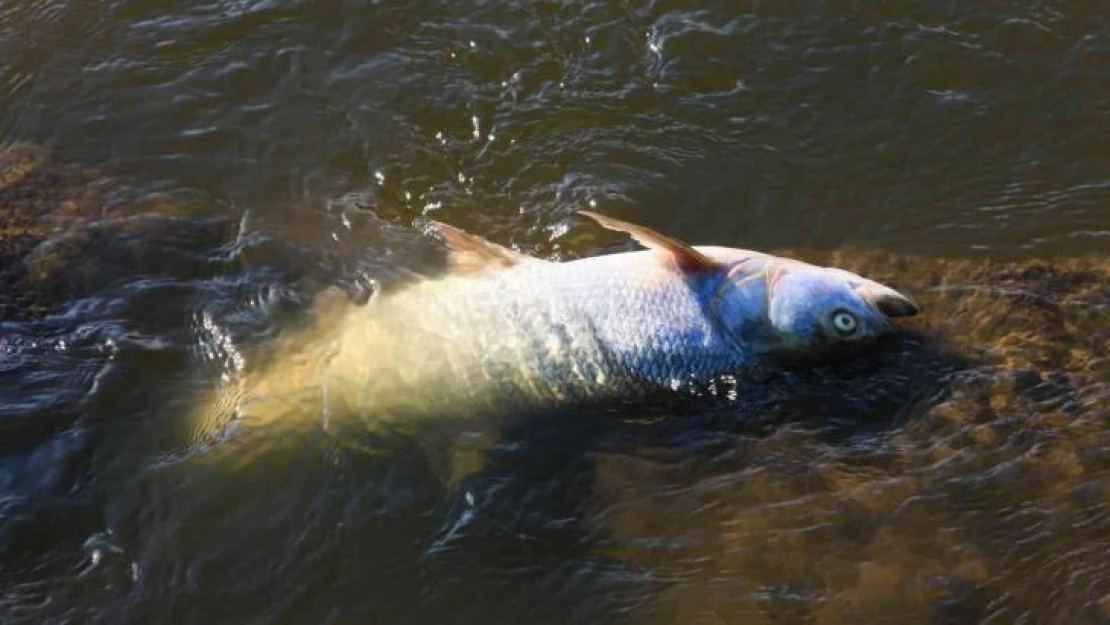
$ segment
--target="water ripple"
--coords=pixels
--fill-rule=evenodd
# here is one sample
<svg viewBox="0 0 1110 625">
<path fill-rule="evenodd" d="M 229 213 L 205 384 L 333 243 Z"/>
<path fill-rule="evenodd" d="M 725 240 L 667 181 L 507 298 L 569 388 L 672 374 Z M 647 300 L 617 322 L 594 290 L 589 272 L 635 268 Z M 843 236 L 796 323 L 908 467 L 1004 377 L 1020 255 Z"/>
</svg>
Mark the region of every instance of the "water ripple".
<svg viewBox="0 0 1110 625">
<path fill-rule="evenodd" d="M 66 194 L 72 174 L 17 165 L 0 190 L 6 241 L 41 238 L 27 254 L 4 252 L 4 269 L 34 267 L 63 297 L 46 315 L 0 325 L 0 448 L 1 615 L 11 622 L 229 621 L 397 621 L 600 622 L 615 614 L 635 622 L 753 622 L 1105 620 L 1110 585 L 1104 560 L 1110 407 L 1106 263 L 1025 259 L 1106 253 L 1109 21 L 1098 3 L 905 4 L 826 1 L 807 6 L 728 0 L 712 8 L 685 0 L 626 2 L 350 2 L 343 0 L 212 0 L 183 7 L 155 0 L 0 2 L 0 139 L 32 139 L 124 181 L 104 193 L 112 204 L 153 197 L 156 211 L 179 211 L 178 197 L 216 208 L 224 220 L 131 216 L 63 229 L 73 210 L 112 211 L 88 189 Z M 299 322 L 313 289 L 336 278 L 367 291 L 424 259 L 411 224 L 432 216 L 542 256 L 568 258 L 596 251 L 604 242 L 572 213 L 585 206 L 627 215 L 691 240 L 770 249 L 886 249 L 919 255 L 870 261 L 862 252 L 833 254 L 834 260 L 912 287 L 929 310 L 905 339 L 863 363 L 726 389 L 724 407 L 656 418 L 592 416 L 589 427 L 524 427 L 490 452 L 492 467 L 459 498 L 438 488 L 435 444 L 422 440 L 244 437 L 195 455 L 181 453 L 174 430 L 211 377 L 234 376 L 283 328 Z M 939 256 L 1021 258 L 1019 264 L 932 260 Z M 427 546 L 446 527 L 457 529 L 438 551 Z M 50 214 L 33 233 L 21 217 Z"/>
</svg>

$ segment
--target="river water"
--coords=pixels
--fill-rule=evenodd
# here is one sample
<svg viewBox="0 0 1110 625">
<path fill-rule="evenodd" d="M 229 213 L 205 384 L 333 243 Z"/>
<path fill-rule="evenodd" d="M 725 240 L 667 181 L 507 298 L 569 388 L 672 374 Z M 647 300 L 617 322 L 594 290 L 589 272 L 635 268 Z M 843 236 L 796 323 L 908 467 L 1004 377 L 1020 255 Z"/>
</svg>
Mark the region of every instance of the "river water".
<svg viewBox="0 0 1110 625">
<path fill-rule="evenodd" d="M 1110 349 L 1110 14 L 1100 2 L 819 2 L 304 0 L 0 0 L 0 142 L 39 144 L 0 162 L 4 278 L 0 402 L 0 620 L 6 623 L 556 623 L 1110 622 Z M 586 207 L 649 225 L 692 242 L 795 252 L 866 271 L 913 292 L 925 309 L 901 343 L 845 367 L 809 372 L 743 392 L 735 402 L 648 418 L 601 415 L 509 427 L 487 470 L 461 491 L 444 489 L 419 441 L 235 440 L 200 462 L 175 445 L 175 420 L 204 384 L 235 373 L 300 313 L 314 289 L 336 281 L 357 292 L 424 258 L 415 222 L 431 217 L 547 258 L 573 258 L 626 245 L 573 214 Z"/>
</svg>

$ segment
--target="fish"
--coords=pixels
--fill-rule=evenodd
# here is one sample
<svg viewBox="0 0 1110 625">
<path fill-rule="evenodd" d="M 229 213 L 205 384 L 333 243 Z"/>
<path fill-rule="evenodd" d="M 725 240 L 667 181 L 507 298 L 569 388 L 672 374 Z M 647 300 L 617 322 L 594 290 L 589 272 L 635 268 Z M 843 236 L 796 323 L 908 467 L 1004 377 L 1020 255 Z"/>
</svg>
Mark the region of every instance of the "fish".
<svg viewBox="0 0 1110 625">
<path fill-rule="evenodd" d="M 740 248 L 688 244 L 650 228 L 589 211 L 579 213 L 600 226 L 629 236 L 643 248 L 558 262 L 528 255 L 438 221 L 429 225 L 448 250 L 445 271 L 416 278 L 358 305 L 333 292 L 317 301 L 317 320 L 275 349 L 266 363 L 222 393 L 193 428 L 199 438 L 225 429 L 229 422 L 279 427 L 293 423 L 328 423 L 342 415 L 354 415 L 367 424 L 406 424 L 442 417 L 491 419 L 613 403 L 629 404 L 657 394 L 760 368 L 804 366 L 835 354 L 857 352 L 899 332 L 894 320 L 918 314 L 918 304 L 896 289 L 848 271 Z"/>
</svg>

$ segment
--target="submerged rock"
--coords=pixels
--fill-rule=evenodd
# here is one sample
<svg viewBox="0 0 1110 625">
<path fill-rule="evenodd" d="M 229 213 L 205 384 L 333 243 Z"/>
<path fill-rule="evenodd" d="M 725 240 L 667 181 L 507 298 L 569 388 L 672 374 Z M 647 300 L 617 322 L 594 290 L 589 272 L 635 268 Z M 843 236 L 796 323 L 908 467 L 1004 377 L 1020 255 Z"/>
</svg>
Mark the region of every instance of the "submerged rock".
<svg viewBox="0 0 1110 625">
<path fill-rule="evenodd" d="M 56 309 L 70 296 L 69 289 L 61 284 L 49 284 L 37 263 L 50 260 L 44 257 L 31 258 L 39 245 L 54 237 L 64 236 L 106 216 L 103 177 L 95 171 L 84 168 L 53 163 L 45 149 L 31 144 L 20 143 L 0 146 L 0 293 L 0 320 L 14 320 L 37 316 Z"/>
<path fill-rule="evenodd" d="M 0 294 L 0 322 L 33 320 L 64 311 L 70 305 L 110 286 L 153 277 L 181 281 L 245 273 L 255 268 L 294 279 L 307 274 L 329 275 L 312 254 L 305 252 L 306 245 L 326 239 L 326 228 L 291 229 L 305 238 L 288 245 L 276 239 L 273 225 L 251 222 L 252 232 L 244 232 L 242 217 L 223 208 L 138 192 L 93 168 L 56 161 L 46 149 L 30 143 L 0 144 Z"/>
</svg>

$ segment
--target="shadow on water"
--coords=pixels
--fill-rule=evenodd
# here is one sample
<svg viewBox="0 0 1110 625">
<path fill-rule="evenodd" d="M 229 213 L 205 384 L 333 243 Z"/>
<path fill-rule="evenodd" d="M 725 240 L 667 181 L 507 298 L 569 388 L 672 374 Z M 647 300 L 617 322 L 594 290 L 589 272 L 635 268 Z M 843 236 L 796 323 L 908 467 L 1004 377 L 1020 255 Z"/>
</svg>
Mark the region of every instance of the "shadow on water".
<svg viewBox="0 0 1110 625">
<path fill-rule="evenodd" d="M 516 420 L 505 425 L 501 439 L 489 450 L 483 470 L 466 481 L 438 535 L 434 553 L 475 554 L 490 546 L 489 536 L 517 537 L 523 546 L 559 531 L 574 539 L 562 555 L 570 564 L 583 557 L 603 557 L 610 580 L 622 580 L 616 588 L 597 587 L 599 580 L 590 580 L 595 592 L 611 593 L 623 587 L 624 595 L 615 607 L 637 614 L 634 608 L 649 598 L 659 581 L 657 570 L 622 551 L 609 551 L 620 542 L 607 513 L 598 514 L 598 488 L 604 496 L 613 496 L 612 480 L 635 481 L 637 475 L 658 481 L 657 467 L 681 467 L 739 474 L 765 466 L 769 459 L 759 453 L 758 446 L 784 428 L 810 432 L 814 440 L 863 466 L 889 467 L 897 459 L 880 452 L 875 438 L 918 417 L 947 396 L 949 380 L 972 365 L 957 352 L 919 332 L 910 332 L 871 354 L 814 369 L 774 375 L 758 381 L 726 380 L 712 390 L 713 395 L 694 398 L 660 398 L 654 405 L 555 414 Z M 645 511 L 643 522 L 684 512 L 662 506 Z M 671 481 L 659 488 L 687 488 Z M 528 558 L 533 566 L 543 566 L 534 554 Z M 602 621 L 600 612 L 592 615 L 591 623 Z M 488 554 L 474 560 L 489 561 Z"/>
</svg>

